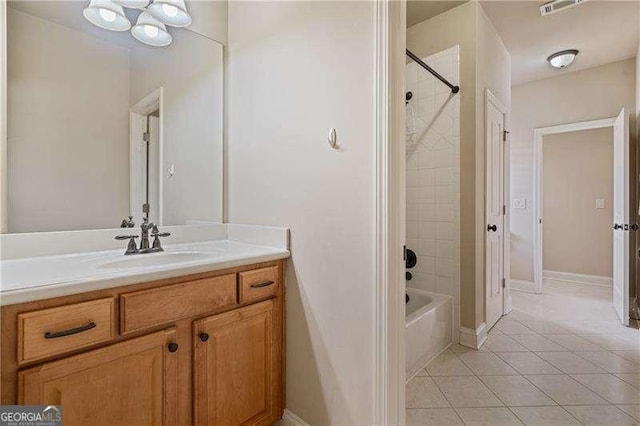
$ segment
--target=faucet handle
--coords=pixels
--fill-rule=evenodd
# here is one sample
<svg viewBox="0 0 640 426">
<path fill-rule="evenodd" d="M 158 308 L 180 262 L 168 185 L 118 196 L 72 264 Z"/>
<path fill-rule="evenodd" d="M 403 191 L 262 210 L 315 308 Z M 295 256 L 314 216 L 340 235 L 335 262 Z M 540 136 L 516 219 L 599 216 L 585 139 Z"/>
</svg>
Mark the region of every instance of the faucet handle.
<svg viewBox="0 0 640 426">
<path fill-rule="evenodd" d="M 114 238 L 117 240 L 121 240 L 134 239 L 140 237 L 137 235 L 119 235 Z"/>
<path fill-rule="evenodd" d="M 167 237 L 171 235 L 169 232 L 160 232 L 157 225 L 154 225 L 152 229 L 152 236 L 156 237 Z"/>
</svg>

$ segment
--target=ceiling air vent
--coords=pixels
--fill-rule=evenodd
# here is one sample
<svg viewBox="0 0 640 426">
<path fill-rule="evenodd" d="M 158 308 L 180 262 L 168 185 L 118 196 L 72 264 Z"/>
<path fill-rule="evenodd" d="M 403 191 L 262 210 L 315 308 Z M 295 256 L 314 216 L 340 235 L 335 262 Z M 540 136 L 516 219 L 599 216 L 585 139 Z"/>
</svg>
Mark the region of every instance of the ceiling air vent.
<svg viewBox="0 0 640 426">
<path fill-rule="evenodd" d="M 540 11 L 542 16 L 544 16 L 555 13 L 562 10 L 569 8 L 588 1 L 589 0 L 556 0 L 551 2 L 550 2 L 540 6 Z"/>
</svg>

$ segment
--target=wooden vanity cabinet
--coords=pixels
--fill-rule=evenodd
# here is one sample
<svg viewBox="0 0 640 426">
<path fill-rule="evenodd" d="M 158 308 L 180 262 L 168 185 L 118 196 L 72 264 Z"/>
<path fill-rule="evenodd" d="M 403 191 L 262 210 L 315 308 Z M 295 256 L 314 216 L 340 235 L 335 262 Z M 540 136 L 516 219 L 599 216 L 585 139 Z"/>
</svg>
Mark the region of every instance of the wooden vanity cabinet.
<svg viewBox="0 0 640 426">
<path fill-rule="evenodd" d="M 284 260 L 253 265 L 8 306 L 1 307 L 2 335 L 0 342 L 2 384 L 1 404 L 63 405 L 63 424 L 84 426 L 89 424 L 122 425 L 269 425 L 281 418 L 284 408 Z M 82 312 L 77 318 L 65 317 L 63 312 Z M 50 317 L 59 320 L 50 324 L 42 319 Z M 86 309 L 93 304 L 104 309 Z M 57 329 L 62 324 L 66 330 Z"/>
</svg>

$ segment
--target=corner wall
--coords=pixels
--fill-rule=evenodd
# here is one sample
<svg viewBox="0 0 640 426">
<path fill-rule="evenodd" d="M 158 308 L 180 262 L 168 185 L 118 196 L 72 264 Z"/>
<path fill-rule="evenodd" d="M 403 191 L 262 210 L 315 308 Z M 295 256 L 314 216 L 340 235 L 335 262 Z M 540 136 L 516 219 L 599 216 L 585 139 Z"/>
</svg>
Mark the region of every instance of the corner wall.
<svg viewBox="0 0 640 426">
<path fill-rule="evenodd" d="M 229 43 L 227 85 L 227 217 L 229 222 L 290 227 L 292 256 L 287 265 L 287 326 L 286 407 L 311 425 L 373 424 L 375 400 L 375 230 L 376 149 L 375 140 L 375 15 L 373 2 L 229 2 Z M 331 149 L 326 139 L 331 127 L 337 130 L 339 150 Z"/>
</svg>

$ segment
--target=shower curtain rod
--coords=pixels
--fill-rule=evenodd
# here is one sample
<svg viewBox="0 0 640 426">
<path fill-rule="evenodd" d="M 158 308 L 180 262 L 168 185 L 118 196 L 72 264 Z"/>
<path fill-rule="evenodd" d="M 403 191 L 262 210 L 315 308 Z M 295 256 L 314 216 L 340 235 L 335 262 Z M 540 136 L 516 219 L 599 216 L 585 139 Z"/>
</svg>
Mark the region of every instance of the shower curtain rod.
<svg viewBox="0 0 640 426">
<path fill-rule="evenodd" d="M 406 48 L 406 55 L 408 56 L 424 69 L 425 69 L 450 88 L 452 93 L 458 93 L 460 89 L 459 86 L 453 86 L 450 82 L 420 59 L 420 58 Z"/>
</svg>

